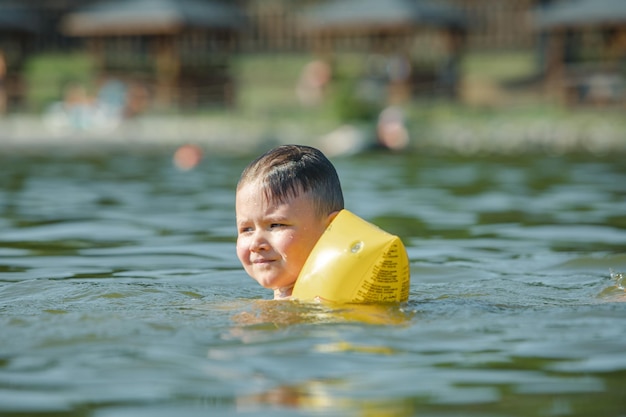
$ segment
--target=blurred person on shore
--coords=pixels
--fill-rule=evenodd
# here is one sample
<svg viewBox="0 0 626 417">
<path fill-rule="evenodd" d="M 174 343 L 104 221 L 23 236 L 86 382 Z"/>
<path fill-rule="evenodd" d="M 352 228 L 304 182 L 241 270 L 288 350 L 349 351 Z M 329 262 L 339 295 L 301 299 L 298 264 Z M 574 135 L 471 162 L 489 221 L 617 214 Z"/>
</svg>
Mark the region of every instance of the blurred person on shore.
<svg viewBox="0 0 626 417">
<path fill-rule="evenodd" d="M 320 146 L 325 154 L 332 156 L 344 156 L 367 152 L 385 151 L 398 152 L 408 150 L 410 143 L 410 137 L 404 112 L 399 106 L 388 106 L 379 113 L 375 126 L 368 125 L 344 124 L 320 138 Z"/>
<path fill-rule="evenodd" d="M 133 82 L 128 84 L 123 113 L 123 119 L 129 119 L 134 118 L 139 116 L 147 111 L 151 102 L 151 95 L 149 90 L 144 84 L 137 82 Z"/>
<path fill-rule="evenodd" d="M 63 90 L 63 97 L 61 101 L 53 103 L 47 110 L 44 116 L 45 123 L 52 129 L 56 131 L 76 130 L 78 131 L 87 130 L 93 127 L 95 113 L 95 100 L 89 96 L 86 88 L 79 82 L 72 81 L 66 84 Z"/>
<path fill-rule="evenodd" d="M 313 107 L 321 104 L 323 100 L 326 88 L 331 79 L 331 69 L 327 62 L 320 60 L 314 60 L 305 65 L 298 80 L 296 87 L 296 94 L 301 104 L 306 107 Z"/>
<path fill-rule="evenodd" d="M 147 110 L 150 100 L 149 92 L 143 85 L 136 83 L 127 84 L 114 78 L 104 82 L 95 97 L 90 96 L 85 86 L 77 82 L 71 82 L 66 85 L 63 91 L 63 99 L 52 104 L 46 111 L 44 115 L 44 123 L 55 133 L 61 134 L 75 132 L 106 133 L 114 130 L 120 126 L 124 120 L 137 117 Z"/>
<path fill-rule="evenodd" d="M 389 106 L 382 110 L 378 118 L 376 129 L 376 142 L 373 147 L 375 149 L 380 149 L 394 151 L 400 151 L 404 150 L 408 147 L 410 139 L 406 123 L 404 111 L 400 108 L 395 106 Z"/>
</svg>

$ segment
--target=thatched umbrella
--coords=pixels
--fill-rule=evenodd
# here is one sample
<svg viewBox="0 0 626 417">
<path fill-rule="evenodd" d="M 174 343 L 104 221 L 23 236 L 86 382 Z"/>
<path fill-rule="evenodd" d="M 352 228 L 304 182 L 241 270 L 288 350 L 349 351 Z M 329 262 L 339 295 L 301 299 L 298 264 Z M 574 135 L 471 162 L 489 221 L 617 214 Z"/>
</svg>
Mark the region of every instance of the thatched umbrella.
<svg viewBox="0 0 626 417">
<path fill-rule="evenodd" d="M 178 33 L 186 28 L 237 31 L 242 28 L 243 21 L 239 10 L 225 2 L 214 1 L 184 0 L 107 0 L 87 6 L 69 14 L 62 20 L 62 31 L 69 35 L 83 36 L 118 35 L 140 35 Z"/>
<path fill-rule="evenodd" d="M 443 36 L 448 59 L 444 70 L 432 75 L 432 70 L 413 71 L 412 79 L 399 86 L 400 96 L 406 96 L 407 91 L 438 86 L 439 90 L 454 96 L 456 92 L 458 73 L 468 22 L 463 13 L 458 9 L 444 3 L 425 0 L 329 0 L 324 3 L 304 10 L 301 15 L 302 28 L 314 36 L 315 42 L 314 48 L 321 54 L 328 54 L 334 40 L 346 37 L 361 37 L 367 39 L 366 46 L 369 52 L 383 52 L 406 57 L 410 56 L 411 39 L 424 29 L 431 29 Z"/>
<path fill-rule="evenodd" d="M 581 96 L 581 91 L 603 91 L 607 99 L 614 100 L 613 94 L 624 87 L 624 67 L 620 68 L 621 63 L 626 57 L 626 0 L 573 0 L 571 1 L 562 1 L 537 9 L 534 15 L 536 29 L 545 32 L 548 37 L 548 48 L 546 52 L 546 76 L 547 87 L 565 99 L 574 102 L 585 98 Z M 592 48 L 597 58 L 592 62 L 579 62 L 574 53 L 582 48 L 579 43 L 580 38 L 574 35 L 590 31 L 600 32 L 602 41 Z M 601 89 L 595 88 L 600 81 L 603 85 Z M 585 93 L 588 97 L 593 94 Z"/>
<path fill-rule="evenodd" d="M 575 0 L 573 1 L 562 1 L 537 10 L 535 17 L 535 24 L 540 29 L 572 28 L 577 27 L 604 26 L 618 25 L 626 23 L 626 1 L 622 0 Z"/>
<path fill-rule="evenodd" d="M 396 32 L 414 28 L 418 26 L 427 27 L 465 28 L 466 22 L 465 17 L 456 9 L 432 2 L 416 0 L 332 0 L 310 9 L 303 14 L 304 24 L 310 30 L 318 32 L 338 34 L 349 32 L 353 33 L 358 32 L 364 33 L 381 32 Z"/>
<path fill-rule="evenodd" d="M 230 95 L 230 87 L 222 85 L 228 82 L 229 75 L 224 73 L 225 64 L 220 62 L 219 74 L 212 72 L 215 68 L 201 71 L 194 69 L 192 75 L 184 73 L 187 69 L 177 42 L 187 32 L 211 34 L 219 38 L 219 42 L 214 42 L 220 49 L 212 52 L 226 59 L 238 34 L 244 27 L 244 15 L 227 1 L 207 0 L 104 0 L 78 9 L 64 16 L 60 25 L 61 31 L 67 35 L 90 38 L 93 50 L 101 62 L 105 59 L 104 44 L 107 39 L 119 39 L 119 37 L 141 37 L 149 47 L 151 53 L 150 60 L 156 74 L 156 91 L 157 101 L 168 106 L 184 82 L 191 87 L 187 97 L 198 92 L 197 83 L 203 83 L 203 86 L 212 85 Z M 193 51 L 193 57 L 209 54 L 207 50 Z M 199 73 L 203 73 L 203 79 L 197 79 Z M 231 97 L 224 97 L 228 102 Z"/>
</svg>

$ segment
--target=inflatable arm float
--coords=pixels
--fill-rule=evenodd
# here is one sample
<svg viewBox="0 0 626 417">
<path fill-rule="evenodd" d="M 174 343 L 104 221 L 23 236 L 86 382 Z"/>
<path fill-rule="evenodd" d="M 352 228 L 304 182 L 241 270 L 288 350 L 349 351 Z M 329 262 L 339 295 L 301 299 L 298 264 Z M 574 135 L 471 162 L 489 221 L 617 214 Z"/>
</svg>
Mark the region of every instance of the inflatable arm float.
<svg viewBox="0 0 626 417">
<path fill-rule="evenodd" d="M 408 258 L 405 247 L 399 237 L 388 233 L 346 210 L 341 210 L 319 239 L 306 261 L 293 289 L 292 298 L 302 301 L 313 301 L 320 300 L 341 303 L 378 303 L 399 302 L 408 301 L 410 281 L 410 272 Z"/>
</svg>

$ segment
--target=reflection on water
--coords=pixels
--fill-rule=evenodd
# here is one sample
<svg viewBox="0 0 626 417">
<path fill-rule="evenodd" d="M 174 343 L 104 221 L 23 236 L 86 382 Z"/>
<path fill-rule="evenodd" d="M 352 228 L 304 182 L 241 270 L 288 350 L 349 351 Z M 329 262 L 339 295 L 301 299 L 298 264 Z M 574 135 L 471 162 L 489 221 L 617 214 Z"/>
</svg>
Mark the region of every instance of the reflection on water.
<svg viewBox="0 0 626 417">
<path fill-rule="evenodd" d="M 295 324 L 312 323 L 330 323 L 353 322 L 375 325 L 400 325 L 409 323 L 411 313 L 406 313 L 404 304 L 338 304 L 304 303 L 293 301 L 286 301 L 264 300 L 248 304 L 246 310 L 234 316 L 234 320 L 238 325 L 253 326 L 287 326 Z"/>
<path fill-rule="evenodd" d="M 344 185 L 348 209 L 403 238 L 410 256 L 412 280 L 410 301 L 399 305 L 359 306 L 279 302 L 245 275 L 235 256 L 234 189 L 239 173 L 250 158 L 205 155 L 194 169 L 181 170 L 172 163 L 172 151 L 147 150 L 120 154 L 0 156 L 0 415 L 131 416 L 267 414 L 296 415 L 310 414 L 384 416 L 438 415 L 561 416 L 621 415 L 626 408 L 623 393 L 626 389 L 626 338 L 624 274 L 626 270 L 626 170 L 621 154 L 601 157 L 528 155 L 503 159 L 430 154 L 353 156 L 334 160 Z"/>
</svg>

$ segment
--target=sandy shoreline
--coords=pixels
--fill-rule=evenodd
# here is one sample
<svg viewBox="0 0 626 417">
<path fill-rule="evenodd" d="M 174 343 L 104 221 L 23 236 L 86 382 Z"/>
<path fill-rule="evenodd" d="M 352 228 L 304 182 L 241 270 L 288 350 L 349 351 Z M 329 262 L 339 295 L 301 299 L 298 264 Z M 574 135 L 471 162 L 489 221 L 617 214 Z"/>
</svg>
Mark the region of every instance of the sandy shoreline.
<svg viewBox="0 0 626 417">
<path fill-rule="evenodd" d="M 217 150 L 233 152 L 257 142 L 259 138 L 249 129 L 198 117 L 160 116 L 150 116 L 139 119 L 125 121 L 117 126 L 101 129 L 74 129 L 51 126 L 41 117 L 34 116 L 12 115 L 0 119 L 0 150 L 22 150 L 56 147 L 60 148 L 69 147 L 77 148 L 140 146 L 163 146 L 172 147 L 186 143 L 195 143 L 211 147 Z"/>
<path fill-rule="evenodd" d="M 326 135 L 338 127 L 321 124 L 305 127 L 288 120 L 278 121 L 274 120 L 229 118 L 214 118 L 206 116 L 152 115 L 126 121 L 115 127 L 101 130 L 60 128 L 51 126 L 41 117 L 30 115 L 8 115 L 0 119 L 0 152 L 38 151 L 52 149 L 88 150 L 92 149 L 128 147 L 174 148 L 184 143 L 193 143 L 209 149 L 213 152 L 234 153 L 252 152 L 268 144 L 289 143 L 300 143 L 323 146 Z M 602 119 L 585 120 L 578 118 L 554 120 L 515 120 L 495 117 L 485 122 L 479 122 L 465 118 L 432 122 L 411 132 L 411 148 L 447 150 L 463 154 L 482 154 L 486 153 L 509 154 L 539 150 L 557 154 L 571 152 L 589 152 L 593 154 L 619 153 L 626 152 L 626 124 L 603 123 Z M 367 128 L 360 127 L 361 141 L 366 140 Z M 332 141 L 352 140 L 339 136 Z"/>
</svg>

